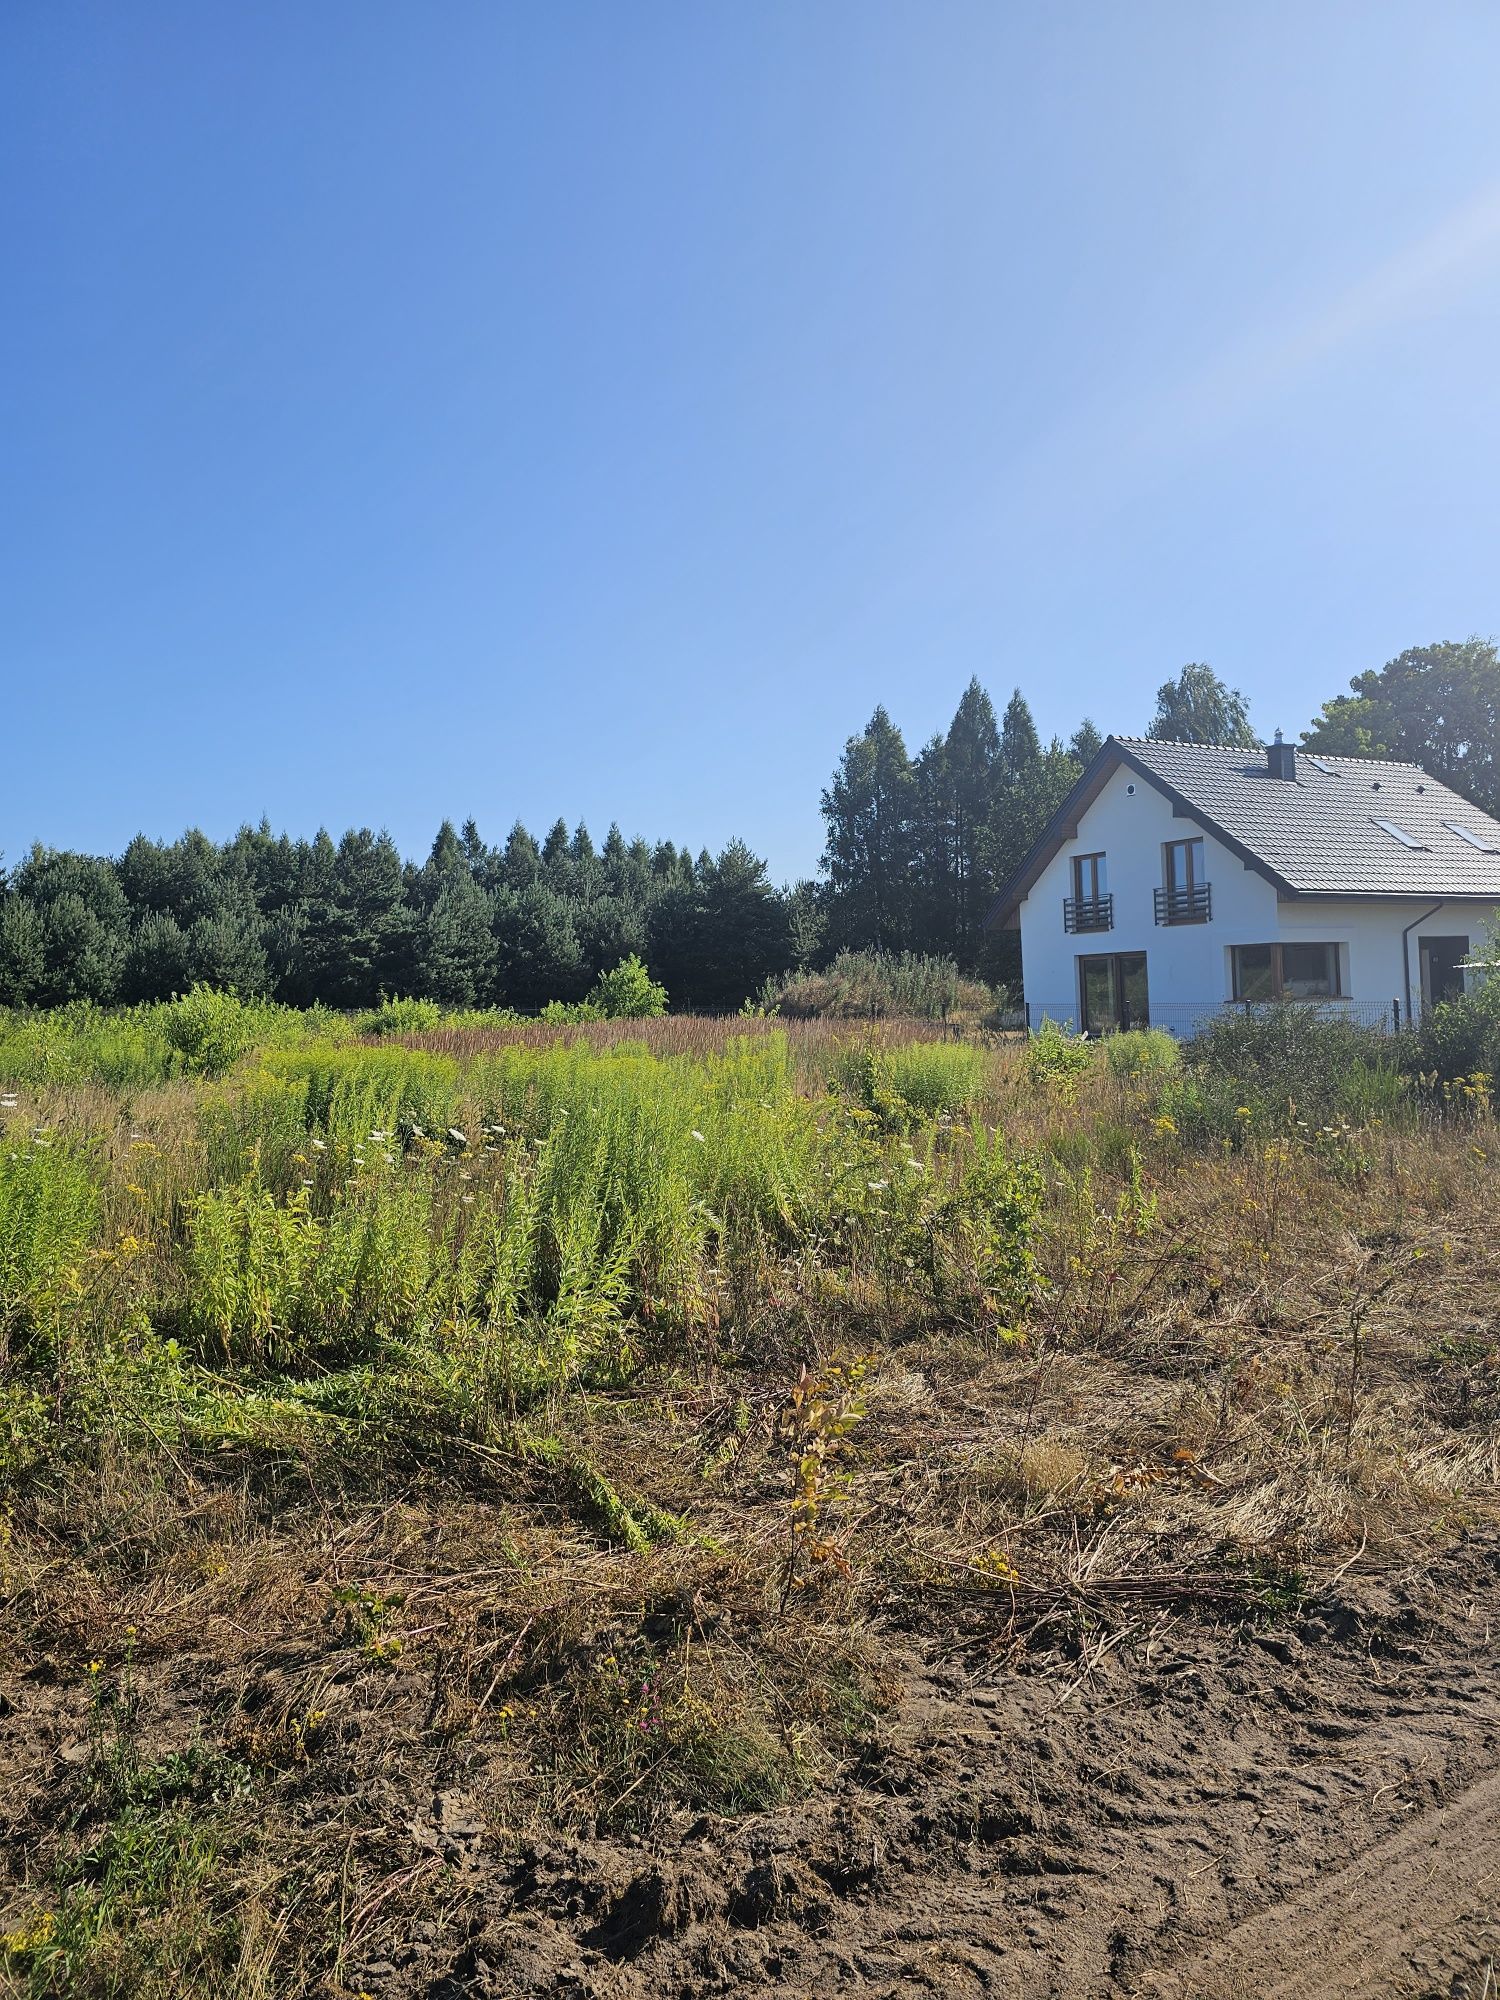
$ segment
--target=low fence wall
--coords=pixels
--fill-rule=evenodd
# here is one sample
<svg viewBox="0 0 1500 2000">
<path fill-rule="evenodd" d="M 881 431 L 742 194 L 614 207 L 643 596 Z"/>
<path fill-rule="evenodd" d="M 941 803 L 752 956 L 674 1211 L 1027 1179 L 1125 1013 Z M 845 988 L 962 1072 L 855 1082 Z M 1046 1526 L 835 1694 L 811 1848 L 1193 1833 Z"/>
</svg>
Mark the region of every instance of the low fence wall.
<svg viewBox="0 0 1500 2000">
<path fill-rule="evenodd" d="M 1284 1007 L 1295 1007 L 1334 1020 L 1342 1020 L 1387 1033 L 1399 1030 L 1403 1017 L 1399 1000 L 1385 1003 L 1340 999 L 1336 1000 L 1267 1002 L 1211 1001 L 1151 1002 L 1147 1021 L 1134 1021 L 1131 1025 L 1156 1027 L 1181 1039 L 1190 1039 L 1214 1021 L 1232 1015 L 1270 1013 Z M 1077 1027 L 1077 1002 L 1027 1002 L 1024 1023 L 1033 1033 L 1045 1018 L 1071 1030 Z"/>
</svg>

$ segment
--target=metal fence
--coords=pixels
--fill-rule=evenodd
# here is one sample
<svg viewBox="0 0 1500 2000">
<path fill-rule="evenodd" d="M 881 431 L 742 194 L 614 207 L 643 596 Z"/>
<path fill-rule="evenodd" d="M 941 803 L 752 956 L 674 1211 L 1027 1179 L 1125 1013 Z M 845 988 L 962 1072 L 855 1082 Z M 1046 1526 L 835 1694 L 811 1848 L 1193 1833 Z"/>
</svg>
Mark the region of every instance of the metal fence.
<svg viewBox="0 0 1500 2000">
<path fill-rule="evenodd" d="M 1343 999 L 1270 1002 L 1212 1001 L 1150 1002 L 1148 1020 L 1132 1022 L 1132 1026 L 1158 1028 L 1180 1039 L 1190 1039 L 1216 1020 L 1238 1015 L 1269 1015 L 1288 1008 L 1389 1033 L 1401 1028 L 1404 1012 L 1398 999 L 1385 1003 Z M 1079 1026 L 1077 1002 L 1027 1002 L 1025 1011 L 1025 1024 L 1034 1032 L 1045 1018 L 1073 1031 Z"/>
</svg>

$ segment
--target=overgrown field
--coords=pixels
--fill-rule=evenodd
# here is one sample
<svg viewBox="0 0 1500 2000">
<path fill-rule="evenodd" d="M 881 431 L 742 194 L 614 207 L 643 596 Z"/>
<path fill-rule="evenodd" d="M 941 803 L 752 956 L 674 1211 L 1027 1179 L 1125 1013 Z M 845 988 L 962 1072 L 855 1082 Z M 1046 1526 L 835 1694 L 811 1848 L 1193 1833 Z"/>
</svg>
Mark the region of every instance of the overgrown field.
<svg viewBox="0 0 1500 2000">
<path fill-rule="evenodd" d="M 511 1976 L 484 1940 L 524 1902 L 549 1841 L 715 1843 L 718 1829 L 809 1810 L 886 1755 L 913 1661 L 960 1642 L 1003 1673 L 1075 1689 L 1146 1624 L 1251 1631 L 1302 1612 L 1348 1571 L 1430 1569 L 1495 1524 L 1500 1461 L 1500 1178 L 1484 1023 L 1439 1024 L 1449 1042 L 1395 1047 L 1297 1017 L 1234 1024 L 1185 1058 L 1168 1038 L 948 1040 L 939 1029 L 669 1020 L 553 1029 L 444 1022 L 409 1035 L 198 996 L 169 1007 L 0 1021 L 0 1773 L 5 1780 L 4 1990 L 30 1995 L 273 1995 L 567 1990 L 563 1957 Z M 648 1883 L 644 1915 L 558 1904 L 579 1963 L 620 1966 L 697 1919 Z M 726 1889 L 721 1924 L 754 1930 L 780 1907 L 772 1884 Z M 719 1970 L 672 1975 L 682 1993 L 735 1983 Z"/>
</svg>

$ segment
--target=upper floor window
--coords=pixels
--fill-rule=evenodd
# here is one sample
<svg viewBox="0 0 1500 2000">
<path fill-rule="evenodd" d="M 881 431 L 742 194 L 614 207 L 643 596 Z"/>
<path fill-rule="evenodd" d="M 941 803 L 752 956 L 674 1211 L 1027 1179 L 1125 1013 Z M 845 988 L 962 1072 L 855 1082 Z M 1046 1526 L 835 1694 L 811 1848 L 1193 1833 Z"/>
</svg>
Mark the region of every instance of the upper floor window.
<svg viewBox="0 0 1500 2000">
<path fill-rule="evenodd" d="M 1106 858 L 1101 852 L 1074 856 L 1071 863 L 1072 895 L 1063 900 L 1064 931 L 1073 932 L 1110 930 L 1113 926 L 1113 903 L 1107 887 Z"/>
<path fill-rule="evenodd" d="M 1165 885 L 1169 892 L 1186 894 L 1203 885 L 1205 879 L 1204 842 L 1201 836 L 1167 843 L 1165 847 Z"/>
<path fill-rule="evenodd" d="M 1108 893 L 1106 862 L 1105 853 L 1074 856 L 1073 861 L 1073 894 L 1080 901 L 1096 902 Z"/>
<path fill-rule="evenodd" d="M 1163 886 L 1155 892 L 1156 923 L 1169 925 L 1207 922 L 1211 915 L 1211 895 L 1205 872 L 1204 841 L 1202 837 L 1192 837 L 1163 844 Z"/>
</svg>

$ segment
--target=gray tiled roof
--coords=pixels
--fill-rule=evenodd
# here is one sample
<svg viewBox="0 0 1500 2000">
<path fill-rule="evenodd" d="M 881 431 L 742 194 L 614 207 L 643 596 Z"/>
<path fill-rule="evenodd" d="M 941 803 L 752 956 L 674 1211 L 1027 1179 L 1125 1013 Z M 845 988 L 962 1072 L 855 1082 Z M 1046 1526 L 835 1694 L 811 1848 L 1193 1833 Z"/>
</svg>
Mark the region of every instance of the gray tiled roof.
<svg viewBox="0 0 1500 2000">
<path fill-rule="evenodd" d="M 1500 824 L 1413 764 L 1319 755 L 1325 772 L 1298 749 L 1295 782 L 1270 776 L 1265 751 L 1112 737 L 1125 759 L 1159 781 L 1212 831 L 1220 832 L 1291 891 L 1307 894 L 1421 896 L 1500 896 L 1500 853 L 1484 853 L 1444 825 L 1447 820 L 1466 827 L 1500 849 Z M 1391 820 L 1423 845 L 1408 848 L 1373 822 L 1377 817 Z"/>
</svg>

